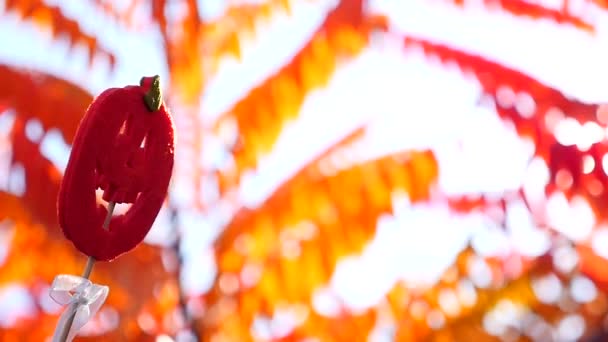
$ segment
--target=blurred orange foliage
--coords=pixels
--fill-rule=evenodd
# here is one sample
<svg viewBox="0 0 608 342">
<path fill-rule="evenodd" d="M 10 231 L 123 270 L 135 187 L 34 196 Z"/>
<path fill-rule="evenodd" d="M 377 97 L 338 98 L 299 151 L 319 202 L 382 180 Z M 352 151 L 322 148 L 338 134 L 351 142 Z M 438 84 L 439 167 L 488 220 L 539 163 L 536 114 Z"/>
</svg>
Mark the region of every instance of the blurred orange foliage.
<svg viewBox="0 0 608 342">
<path fill-rule="evenodd" d="M 400 151 L 372 158 L 345 158 L 346 151 L 366 142 L 367 127 L 363 124 L 307 163 L 280 185 L 257 207 L 249 208 L 238 202 L 213 247 L 218 272 L 207 293 L 187 293 L 183 281 L 178 208 L 170 197 L 166 208 L 171 220 L 169 229 L 177 241 L 168 246 L 144 244 L 113 262 L 96 265 L 92 281 L 111 286 L 107 302 L 78 341 L 154 341 L 160 335 L 176 336 L 188 330 L 200 341 L 259 341 L 252 327 L 259 323 L 269 330 L 272 318 L 287 312 L 297 323 L 265 340 L 299 342 L 311 337 L 321 341 L 362 341 L 388 325 L 395 341 L 548 341 L 557 336 L 555 331 L 582 323 L 581 340 L 605 340 L 604 323 L 608 308 L 608 259 L 596 252 L 591 241 L 570 241 L 543 221 L 543 215 L 530 206 L 523 188 L 495 199 L 484 196 L 458 198 L 439 193 L 436 185 L 442 170 L 432 150 Z M 479 81 L 482 99 L 521 136 L 534 144 L 534 156 L 545 161 L 550 173 L 545 195 L 562 194 L 568 199 L 585 198 L 599 221 L 605 220 L 608 179 L 601 166 L 607 152 L 605 139 L 584 149 L 558 143 L 552 122 L 569 118 L 580 124 L 607 124 L 596 104 L 580 101 L 530 75 L 479 56 L 411 35 L 396 35 L 388 18 L 372 13 L 364 0 L 339 0 L 334 7 L 308 0 L 326 10 L 325 18 L 292 57 L 231 105 L 217 120 L 201 125 L 199 109 L 206 87 L 227 59 L 242 59 L 244 42 L 258 35 L 258 27 L 280 15 L 293 15 L 296 0 L 226 1 L 226 11 L 215 19 L 205 19 L 196 0 L 174 2 L 163 0 L 129 0 L 118 6 L 114 1 L 96 0 L 89 4 L 129 32 L 158 31 L 169 76 L 167 101 L 176 107 L 175 117 L 185 119 L 193 133 L 182 147 L 194 151 L 187 162 L 195 175 L 193 187 L 198 201 L 203 177 L 216 177 L 219 200 L 204 208 L 193 206 L 208 218 L 241 186 L 245 172 L 256 169 L 262 158 L 271 153 L 288 124 L 297 119 L 309 94 L 327 86 L 335 71 L 374 45 L 375 38 L 397 38 L 406 50 L 421 48 L 427 58 L 437 57 L 443 64 L 454 64 L 467 76 Z M 50 74 L 0 64 L 0 116 L 15 115 L 0 143 L 12 175 L 16 166 L 23 166 L 24 190 L 0 189 L 0 243 L 6 239 L 6 253 L 0 259 L 0 292 L 14 284 L 26 290 L 34 304 L 30 313 L 13 317 L 13 323 L 0 326 L 1 341 L 43 341 L 53 333 L 60 309 L 48 303 L 48 288 L 56 274 L 78 274 L 86 261 L 59 232 L 55 203 L 62 173 L 42 151 L 41 140 L 28 136 L 27 124 L 37 120 L 45 133 L 56 129 L 68 144 L 72 141 L 81 118 L 94 96 L 78 85 Z M 413 203 L 444 204 L 455 214 L 498 211 L 504 215 L 510 202 L 523 201 L 536 223 L 551 233 L 550 250 L 534 258 L 512 253 L 500 256 L 484 256 L 468 243 L 436 283 L 421 288 L 399 280 L 375 307 L 353 311 L 341 302 L 333 314 L 318 312 L 313 305 L 315 295 L 329 284 L 339 262 L 346 257 L 361 254 L 375 234 L 379 218 L 392 215 L 397 197 Z M 68 18 L 60 6 L 37 0 L 7 0 L 2 16 L 18 14 L 20 21 L 51 31 L 53 40 L 66 35 L 71 45 L 84 44 L 90 59 L 99 54 L 107 56 L 112 67 L 118 55 L 100 46 L 97 37 L 82 30 L 79 18 Z M 547 20 L 593 34 L 598 24 L 572 12 L 567 1 L 559 8 L 531 1 L 488 0 L 481 6 L 524 20 Z M 204 170 L 200 163 L 206 134 L 215 135 L 233 123 L 236 127 L 237 141 L 227 149 L 233 163 L 222 169 Z M 584 7 L 607 8 L 606 1 L 584 1 Z M 460 0 L 450 0 L 463 12 L 473 4 Z M 518 95 L 530 98 L 532 105 L 516 105 Z M 486 215 L 501 227 L 505 220 Z"/>
</svg>

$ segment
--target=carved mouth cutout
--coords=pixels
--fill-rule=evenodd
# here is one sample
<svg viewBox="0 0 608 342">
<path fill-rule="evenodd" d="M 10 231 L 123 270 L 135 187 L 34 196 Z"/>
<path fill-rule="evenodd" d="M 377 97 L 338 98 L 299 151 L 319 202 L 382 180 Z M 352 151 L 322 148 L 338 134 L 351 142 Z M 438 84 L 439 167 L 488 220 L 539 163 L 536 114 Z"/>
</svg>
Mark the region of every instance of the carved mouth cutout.
<svg viewBox="0 0 608 342">
<path fill-rule="evenodd" d="M 131 208 L 133 205 L 133 203 L 116 203 L 112 212 L 112 217 L 123 215 L 127 213 Z M 109 202 L 108 202 L 103 199 L 103 195 L 104 191 L 99 188 L 95 190 L 96 203 L 107 210 L 108 210 L 109 206 Z"/>
</svg>

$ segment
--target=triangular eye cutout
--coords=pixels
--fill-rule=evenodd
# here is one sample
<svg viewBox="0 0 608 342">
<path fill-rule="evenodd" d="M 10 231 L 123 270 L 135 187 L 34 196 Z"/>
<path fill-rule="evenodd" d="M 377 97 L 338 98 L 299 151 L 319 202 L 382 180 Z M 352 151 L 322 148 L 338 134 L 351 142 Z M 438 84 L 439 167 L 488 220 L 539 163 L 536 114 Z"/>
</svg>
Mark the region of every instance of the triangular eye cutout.
<svg viewBox="0 0 608 342">
<path fill-rule="evenodd" d="M 126 129 L 127 121 L 125 120 L 122 125 L 119 131 L 119 134 L 126 134 Z"/>
<path fill-rule="evenodd" d="M 120 134 L 126 135 L 130 135 L 132 128 L 133 117 L 133 113 L 129 113 L 127 116 L 127 117 L 123 122 L 120 128 L 119 133 Z"/>
</svg>

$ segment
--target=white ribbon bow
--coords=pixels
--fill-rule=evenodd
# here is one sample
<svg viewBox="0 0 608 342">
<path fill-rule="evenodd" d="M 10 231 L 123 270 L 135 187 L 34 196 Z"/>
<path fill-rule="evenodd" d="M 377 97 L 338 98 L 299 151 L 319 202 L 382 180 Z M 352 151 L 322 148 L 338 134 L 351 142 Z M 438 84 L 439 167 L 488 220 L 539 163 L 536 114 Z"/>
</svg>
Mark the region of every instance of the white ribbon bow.
<svg viewBox="0 0 608 342">
<path fill-rule="evenodd" d="M 59 275 L 55 277 L 50 290 L 50 297 L 56 302 L 61 305 L 70 305 L 62 314 L 57 325 L 52 342 L 64 342 L 59 340 L 64 329 L 69 329 L 65 326 L 71 316 L 75 316 L 67 337 L 66 342 L 72 341 L 78 332 L 95 314 L 105 302 L 109 292 L 109 287 L 100 285 L 94 284 L 88 279 L 72 275 Z"/>
</svg>

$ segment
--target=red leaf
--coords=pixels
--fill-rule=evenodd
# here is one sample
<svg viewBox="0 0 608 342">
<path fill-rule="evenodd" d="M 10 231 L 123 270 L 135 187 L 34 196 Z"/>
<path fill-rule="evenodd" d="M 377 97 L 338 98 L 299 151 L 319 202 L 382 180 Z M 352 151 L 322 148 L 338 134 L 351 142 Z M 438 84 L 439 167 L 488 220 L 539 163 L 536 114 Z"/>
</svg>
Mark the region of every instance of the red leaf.
<svg viewBox="0 0 608 342">
<path fill-rule="evenodd" d="M 362 0 L 347 1 L 343 0 L 330 12 L 307 44 L 302 47 L 290 61 L 274 74 L 269 77 L 260 85 L 253 89 L 220 117 L 215 126 L 217 130 L 227 122 L 236 121 L 240 138 L 238 145 L 233 152 L 235 167 L 227 172 L 236 175 L 234 186 L 238 185 L 238 178 L 243 171 L 257 167 L 258 159 L 271 151 L 280 133 L 287 123 L 297 117 L 301 106 L 309 93 L 326 85 L 342 59 L 354 57 L 367 45 L 370 31 L 376 29 L 384 29 L 386 23 L 379 18 L 366 18 Z"/>
<path fill-rule="evenodd" d="M 580 29 L 592 32 L 595 31 L 595 27 L 591 24 L 578 17 L 571 15 L 564 4 L 561 9 L 548 8 L 536 3 L 533 3 L 528 0 L 484 0 L 485 6 L 497 6 L 507 12 L 516 16 L 527 17 L 538 20 L 539 19 L 548 19 L 556 22 L 560 24 L 570 24 Z M 462 7 L 466 6 L 463 0 L 450 0 L 454 3 Z"/>
<path fill-rule="evenodd" d="M 25 192 L 23 196 L 23 200 L 27 209 L 36 221 L 42 223 L 48 227 L 57 227 L 57 213 L 56 204 L 58 191 L 62 176 L 55 166 L 46 158 L 41 153 L 38 144 L 32 142 L 26 137 L 24 124 L 22 120 L 16 119 L 11 133 L 11 137 L 13 148 L 13 163 L 17 162 L 23 165 L 25 173 Z"/>
<path fill-rule="evenodd" d="M 39 120 L 45 130 L 53 128 L 59 129 L 67 143 L 71 143 L 81 118 L 86 109 L 93 99 L 92 95 L 80 87 L 69 82 L 50 75 L 18 69 L 0 64 L 0 105 L 4 104 L 9 108 L 13 108 L 24 123 L 29 119 L 34 118 Z"/>
</svg>

